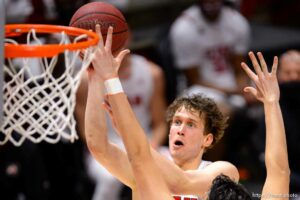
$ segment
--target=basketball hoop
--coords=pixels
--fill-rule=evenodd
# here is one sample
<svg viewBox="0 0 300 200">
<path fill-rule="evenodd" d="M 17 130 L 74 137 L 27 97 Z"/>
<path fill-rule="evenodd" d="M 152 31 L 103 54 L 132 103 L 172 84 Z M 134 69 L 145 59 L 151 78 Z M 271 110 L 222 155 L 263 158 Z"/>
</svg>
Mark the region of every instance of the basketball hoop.
<svg viewBox="0 0 300 200">
<path fill-rule="evenodd" d="M 90 65 L 92 57 L 93 46 L 97 45 L 99 38 L 96 33 L 82 29 L 71 27 L 51 25 L 25 24 L 5 25 L 5 56 L 4 73 L 5 79 L 3 89 L 3 122 L 0 129 L 0 144 L 2 145 L 9 141 L 16 146 L 19 146 L 27 139 L 35 143 L 43 141 L 51 143 L 57 143 L 61 138 L 72 142 L 78 138 L 76 131 L 74 113 L 76 98 L 76 91 L 79 85 L 82 72 Z M 59 62 L 59 56 L 63 56 L 64 64 L 58 77 L 54 77 L 54 70 L 59 67 L 63 62 Z M 16 39 L 11 39 L 26 33 L 27 41 L 25 44 L 19 44 Z M 76 70 L 76 63 L 80 62 L 79 55 L 81 52 L 85 52 L 82 57 L 81 68 Z M 47 43 L 49 40 L 44 38 L 55 38 L 56 43 Z"/>
</svg>

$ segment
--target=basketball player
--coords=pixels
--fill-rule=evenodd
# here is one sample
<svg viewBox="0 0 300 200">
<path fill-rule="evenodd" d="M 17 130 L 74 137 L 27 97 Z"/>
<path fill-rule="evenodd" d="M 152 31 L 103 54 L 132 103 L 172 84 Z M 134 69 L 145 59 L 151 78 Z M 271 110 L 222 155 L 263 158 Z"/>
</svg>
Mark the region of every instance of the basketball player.
<svg viewBox="0 0 300 200">
<path fill-rule="evenodd" d="M 213 177 L 216 177 L 218 174 L 223 173 L 238 181 L 238 171 L 231 163 L 219 161 L 208 165 L 202 161 L 202 156 L 205 150 L 220 139 L 226 126 L 226 120 L 218 110 L 215 103 L 209 99 L 198 96 L 192 99 L 187 98 L 179 99 L 173 103 L 169 110 L 168 118 L 170 122 L 169 145 L 173 162 L 168 160 L 153 150 L 152 154 L 155 156 L 165 177 L 172 186 L 174 194 L 204 194 L 209 188 Z M 91 107 L 98 105 L 99 97 L 95 97 L 95 93 L 93 87 L 100 87 L 92 85 L 91 75 L 89 81 L 88 103 L 85 117 L 86 123 L 86 140 L 90 150 L 95 159 L 111 173 L 120 180 L 127 185 L 133 190 L 133 195 L 137 194 L 135 180 L 126 153 L 107 140 L 106 129 L 105 120 L 99 110 Z M 193 171 L 186 173 L 197 174 L 201 179 L 202 190 L 195 189 L 188 191 L 177 187 L 179 178 L 184 182 L 181 176 L 175 177 L 180 174 L 177 171 L 181 172 L 181 169 Z M 168 165 L 174 165 L 173 161 L 177 165 L 174 172 Z M 204 168 L 202 173 L 198 172 L 200 168 Z M 200 112 L 205 114 L 200 116 Z M 89 123 L 94 121 L 98 123 Z"/>
<path fill-rule="evenodd" d="M 86 133 L 90 150 L 94 151 L 94 155 L 99 157 L 104 156 L 103 161 L 108 169 L 112 171 L 122 180 L 132 186 L 134 199 L 174 199 L 170 194 L 179 191 L 183 193 L 190 193 L 201 196 L 208 192 L 208 187 L 213 183 L 211 189 L 208 194 L 210 199 L 250 199 L 250 195 L 239 185 L 229 179 L 237 178 L 237 175 L 224 171 L 229 177 L 211 172 L 216 171 L 222 166 L 211 164 L 211 170 L 195 171 L 191 170 L 185 172 L 180 169 L 173 163 L 158 155 L 151 149 L 143 130 L 137 121 L 128 101 L 122 89 L 121 83 L 118 78 L 118 69 L 123 57 L 130 51 L 126 50 L 122 51 L 118 56 L 114 58 L 111 53 L 112 28 L 109 28 L 106 46 L 101 41 L 93 62 L 93 68 L 89 70 L 89 89 L 86 120 Z M 241 63 L 243 68 L 256 85 L 256 88 L 251 87 L 247 87 L 243 90 L 252 94 L 260 101 L 264 104 L 266 127 L 266 154 L 265 158 L 267 171 L 267 176 L 261 196 L 263 200 L 269 198 L 278 199 L 288 199 L 289 185 L 289 169 L 284 126 L 279 103 L 279 89 L 276 75 L 278 60 L 276 56 L 274 59 L 272 70 L 269 74 L 267 66 L 261 53 L 258 53 L 259 63 L 254 55 L 251 51 L 249 55 L 256 73 L 253 73 L 245 63 Z M 105 121 L 103 112 L 95 109 L 104 98 L 104 87 L 107 89 L 109 103 L 105 103 L 105 108 L 110 112 L 112 119 L 122 138 L 126 148 L 127 154 L 117 149 L 112 145 L 106 149 L 106 152 L 97 152 L 97 146 L 102 145 L 108 145 L 106 138 L 106 130 L 105 123 L 100 121 Z M 179 116 L 173 118 L 172 122 L 177 126 L 183 126 L 188 121 L 186 129 L 202 125 L 202 130 L 205 127 L 195 119 L 186 120 L 185 117 L 189 108 L 183 106 Z M 203 145 L 213 138 L 210 133 L 203 137 Z M 114 155 L 117 159 L 106 159 L 108 153 Z M 201 113 L 200 118 L 204 118 L 205 114 Z M 99 34 L 100 30 L 98 25 L 97 31 Z M 179 151 L 181 144 L 176 149 Z M 206 181 L 209 180 L 210 184 Z"/>
<path fill-rule="evenodd" d="M 165 82 L 163 72 L 159 66 L 140 55 L 136 54 L 128 54 L 122 61 L 118 74 L 131 106 L 147 136 L 153 148 L 158 149 L 164 144 L 167 139 L 167 125 L 165 121 L 165 117 L 166 103 L 164 87 Z M 119 199 L 121 189 L 123 185 L 101 165 L 87 152 L 86 159 L 87 167 L 89 174 L 96 184 L 94 193 L 92 199 L 97 200 L 102 199 L 111 200 L 115 200 Z M 76 115 L 79 123 L 79 127 L 81 128 L 80 132 L 84 133 L 84 125 L 80 125 L 80 123 L 84 122 L 83 114 L 85 108 L 88 84 L 87 81 L 87 77 L 83 76 L 80 87 L 77 93 Z M 124 150 L 124 147 L 121 139 L 115 132 L 112 124 L 108 120 L 108 139 L 113 143 Z"/>
</svg>

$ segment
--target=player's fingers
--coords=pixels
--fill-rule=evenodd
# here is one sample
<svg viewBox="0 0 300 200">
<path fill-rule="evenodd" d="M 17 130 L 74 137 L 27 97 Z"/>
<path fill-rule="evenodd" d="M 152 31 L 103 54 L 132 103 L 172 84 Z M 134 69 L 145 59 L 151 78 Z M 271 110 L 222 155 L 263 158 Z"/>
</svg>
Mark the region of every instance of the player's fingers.
<svg viewBox="0 0 300 200">
<path fill-rule="evenodd" d="M 254 53 L 251 51 L 252 52 L 248 52 L 250 53 L 248 54 L 252 63 L 253 66 L 256 73 L 259 77 L 263 77 L 261 76 L 263 75 L 259 64 L 256 58 Z"/>
<path fill-rule="evenodd" d="M 264 58 L 261 52 L 258 52 L 257 55 L 259 59 L 262 70 L 265 75 L 268 74 L 268 68 Z"/>
<path fill-rule="evenodd" d="M 98 33 L 99 39 L 98 46 L 101 48 L 105 47 L 104 46 L 103 37 L 101 32 L 101 28 L 100 24 L 96 24 L 95 28 L 97 35 Z"/>
<path fill-rule="evenodd" d="M 128 49 L 124 49 L 126 50 L 122 50 L 121 53 L 120 51 L 116 58 L 116 61 L 120 64 L 126 55 L 130 53 L 130 50 Z"/>
<path fill-rule="evenodd" d="M 244 92 L 250 93 L 254 96 L 256 97 L 257 95 L 257 90 L 255 88 L 251 87 L 245 87 L 244 90 Z"/>
<path fill-rule="evenodd" d="M 276 77 L 278 65 L 278 58 L 276 55 L 273 60 L 272 71 L 271 70 L 272 75 L 275 75 Z"/>
<path fill-rule="evenodd" d="M 241 65 L 241 66 L 251 80 L 255 81 L 257 78 L 256 74 L 250 69 L 246 63 L 242 62 Z"/>
<path fill-rule="evenodd" d="M 108 29 L 107 34 L 105 45 L 106 50 L 111 51 L 112 42 L 112 38 L 113 28 L 111 25 Z"/>
</svg>

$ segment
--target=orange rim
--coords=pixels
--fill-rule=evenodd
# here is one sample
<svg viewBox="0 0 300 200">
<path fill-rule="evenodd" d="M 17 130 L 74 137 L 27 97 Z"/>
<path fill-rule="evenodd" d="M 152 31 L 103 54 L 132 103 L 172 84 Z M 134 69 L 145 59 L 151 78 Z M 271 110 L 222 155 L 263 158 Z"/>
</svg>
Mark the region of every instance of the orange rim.
<svg viewBox="0 0 300 200">
<path fill-rule="evenodd" d="M 94 32 L 79 28 L 63 26 L 54 25 L 32 24 L 11 24 L 9 25 L 5 25 L 5 37 L 11 37 L 18 36 L 24 33 L 28 33 L 31 29 L 35 29 L 36 33 L 60 33 L 64 31 L 67 35 L 72 36 L 78 36 L 84 34 L 88 36 L 87 40 L 75 43 L 65 44 L 51 44 L 35 45 L 19 44 L 15 44 L 5 43 L 5 58 L 24 57 L 52 57 L 66 50 L 75 50 L 84 49 L 97 44 L 99 40 L 99 36 Z"/>
</svg>

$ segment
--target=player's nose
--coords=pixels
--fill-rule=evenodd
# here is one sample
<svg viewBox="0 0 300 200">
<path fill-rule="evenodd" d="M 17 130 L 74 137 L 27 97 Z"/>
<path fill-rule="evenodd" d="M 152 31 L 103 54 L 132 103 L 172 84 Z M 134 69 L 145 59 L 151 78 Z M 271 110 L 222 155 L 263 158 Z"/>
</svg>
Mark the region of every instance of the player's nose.
<svg viewBox="0 0 300 200">
<path fill-rule="evenodd" d="M 185 135 L 185 129 L 186 129 L 184 124 L 181 124 L 181 125 L 178 130 L 177 133 L 179 135 Z"/>
</svg>

